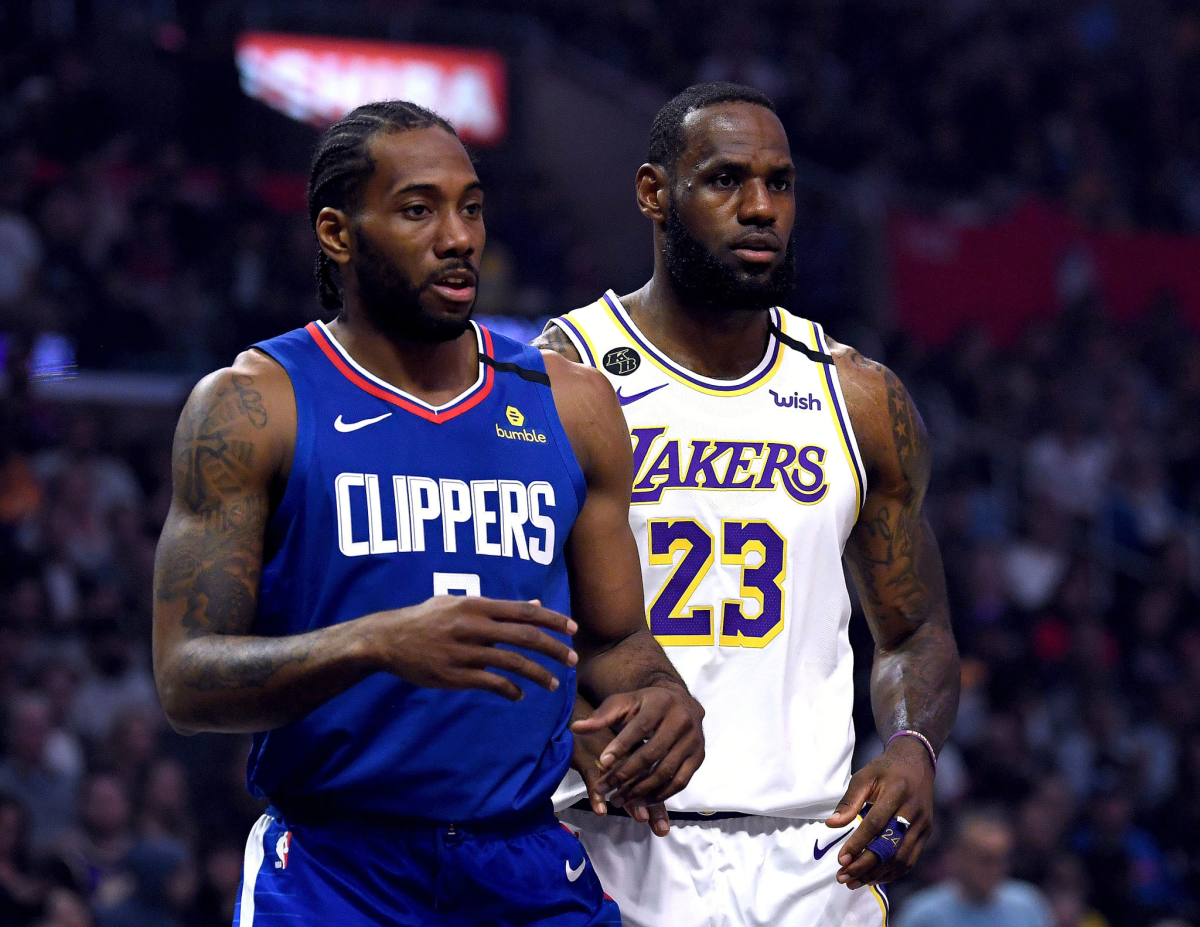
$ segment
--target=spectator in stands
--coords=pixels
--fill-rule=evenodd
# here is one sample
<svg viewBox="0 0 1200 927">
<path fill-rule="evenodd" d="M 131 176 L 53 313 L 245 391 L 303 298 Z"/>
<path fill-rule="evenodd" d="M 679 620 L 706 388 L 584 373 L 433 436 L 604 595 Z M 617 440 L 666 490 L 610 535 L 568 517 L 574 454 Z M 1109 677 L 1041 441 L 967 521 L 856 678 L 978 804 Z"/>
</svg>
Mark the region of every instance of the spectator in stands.
<svg viewBox="0 0 1200 927">
<path fill-rule="evenodd" d="M 79 894 L 98 906 L 110 904 L 124 894 L 126 886 L 120 866 L 133 844 L 130 801 L 120 779 L 108 773 L 91 773 L 84 780 L 79 792 L 79 826 L 64 836 L 54 856 L 54 870 L 60 882 L 71 885 Z"/>
<path fill-rule="evenodd" d="M 96 918 L 98 927 L 183 927 L 182 915 L 194 899 L 196 891 L 196 876 L 185 845 L 173 840 L 141 841 L 131 849 L 121 866 L 132 878 L 134 886 L 131 895 L 113 904 L 100 907 Z"/>
<path fill-rule="evenodd" d="M 73 808 L 76 780 L 47 764 L 47 740 L 51 732 L 51 708 L 45 697 L 33 692 L 22 692 L 13 699 L 8 716 L 8 739 L 9 755 L 0 766 L 0 789 L 18 798 L 28 810 L 31 842 L 37 847 L 44 848 L 60 838 L 74 822 Z"/>
<path fill-rule="evenodd" d="M 951 878 L 938 886 L 919 893 L 909 900 L 897 920 L 897 927 L 954 927 L 958 925 L 976 925 L 980 927 L 1053 927 L 1052 915 L 1044 897 L 1035 886 L 1009 878 L 1013 839 L 1012 829 L 1005 819 L 997 814 L 976 811 L 965 814 L 959 822 L 950 854 Z"/>
<path fill-rule="evenodd" d="M 92 927 L 93 919 L 89 906 L 79 895 L 65 888 L 58 888 L 50 892 L 47 899 L 45 916 L 36 922 L 35 927 Z"/>
<path fill-rule="evenodd" d="M 1134 823 L 1134 804 L 1131 796 L 1132 788 L 1115 769 L 1102 773 L 1095 791 L 1087 805 L 1088 819 L 1070 841 L 1072 848 L 1080 855 L 1089 874 L 1096 906 L 1112 923 L 1121 925 L 1144 922 L 1152 916 L 1161 916 L 1180 909 L 1191 902 L 1186 890 L 1171 870 L 1158 842 L 1151 834 Z"/>
<path fill-rule="evenodd" d="M 46 660 L 36 675 L 36 688 L 48 701 L 51 717 L 51 730 L 47 738 L 46 761 L 48 765 L 75 781 L 80 779 L 85 770 L 85 753 L 79 738 L 69 727 L 69 721 L 77 690 L 78 674 L 70 662 L 61 658 L 52 657 Z"/>
<path fill-rule="evenodd" d="M 183 765 L 171 757 L 162 757 L 154 762 L 147 773 L 138 820 L 138 833 L 144 840 L 173 839 L 185 845 L 195 845 L 197 834 L 196 822 L 192 811 L 187 773 Z"/>
<path fill-rule="evenodd" d="M 14 796 L 0 792 L 0 924 L 22 927 L 37 918 L 42 912 L 47 886 L 33 873 L 29 835 L 29 820 L 23 804 Z"/>
<path fill-rule="evenodd" d="M 108 737 L 119 714 L 130 709 L 156 714 L 160 711 L 152 677 L 141 659 L 141 655 L 124 635 L 115 619 L 105 618 L 93 622 L 87 629 L 88 673 L 81 682 L 76 695 L 72 723 L 75 730 L 95 744 Z"/>
</svg>

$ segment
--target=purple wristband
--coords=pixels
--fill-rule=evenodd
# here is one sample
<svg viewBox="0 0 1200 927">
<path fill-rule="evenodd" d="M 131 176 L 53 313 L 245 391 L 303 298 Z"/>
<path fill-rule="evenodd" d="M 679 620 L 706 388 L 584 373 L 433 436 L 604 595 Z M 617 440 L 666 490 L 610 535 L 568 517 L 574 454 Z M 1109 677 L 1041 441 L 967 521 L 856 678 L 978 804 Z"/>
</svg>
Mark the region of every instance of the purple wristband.
<svg viewBox="0 0 1200 927">
<path fill-rule="evenodd" d="M 880 862 L 888 861 L 897 853 L 898 848 L 909 828 L 907 823 L 893 817 L 887 823 L 879 835 L 872 839 L 864 849 L 870 850 L 876 854 Z"/>
<path fill-rule="evenodd" d="M 934 772 L 936 775 L 937 763 L 937 755 L 931 743 L 924 735 L 917 731 L 905 729 L 894 733 L 888 740 L 885 749 L 890 746 L 893 741 L 900 737 L 909 736 L 917 738 L 925 747 L 930 757 Z"/>
</svg>

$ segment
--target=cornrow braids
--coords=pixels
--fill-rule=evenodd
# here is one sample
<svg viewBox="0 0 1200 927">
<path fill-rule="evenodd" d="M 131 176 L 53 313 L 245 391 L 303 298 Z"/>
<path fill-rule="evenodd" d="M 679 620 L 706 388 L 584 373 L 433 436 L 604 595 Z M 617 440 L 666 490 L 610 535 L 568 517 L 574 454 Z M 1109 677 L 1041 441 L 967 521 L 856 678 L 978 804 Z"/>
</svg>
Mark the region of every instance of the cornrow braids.
<svg viewBox="0 0 1200 927">
<path fill-rule="evenodd" d="M 758 105 L 776 113 L 775 104 L 767 94 L 753 87 L 724 81 L 691 85 L 668 101 L 656 115 L 650 132 L 648 156 L 647 161 L 662 168 L 673 178 L 676 165 L 686 145 L 682 123 L 690 112 L 722 103 L 743 102 Z"/>
<path fill-rule="evenodd" d="M 350 212 L 360 207 L 363 189 L 375 166 L 369 152 L 370 142 L 379 134 L 439 127 L 457 137 L 456 131 L 449 122 L 432 111 L 407 101 L 379 101 L 358 107 L 322 132 L 314 154 L 307 189 L 307 203 L 310 220 L 315 232 L 317 216 L 324 207 Z M 339 313 L 344 305 L 335 262 L 319 250 L 315 267 L 318 295 L 322 308 Z"/>
</svg>

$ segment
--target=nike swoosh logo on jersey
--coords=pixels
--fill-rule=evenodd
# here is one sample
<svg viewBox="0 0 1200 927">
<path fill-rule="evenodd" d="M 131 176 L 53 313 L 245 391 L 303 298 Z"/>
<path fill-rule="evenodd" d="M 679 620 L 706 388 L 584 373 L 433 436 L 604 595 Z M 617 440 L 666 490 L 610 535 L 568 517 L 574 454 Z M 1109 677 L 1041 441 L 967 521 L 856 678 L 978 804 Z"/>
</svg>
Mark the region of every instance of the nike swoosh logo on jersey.
<svg viewBox="0 0 1200 927">
<path fill-rule="evenodd" d="M 615 392 L 621 406 L 625 406 L 638 400 L 669 385 L 665 383 L 631 395 L 623 395 L 619 386 Z"/>
<path fill-rule="evenodd" d="M 813 852 L 814 861 L 820 859 L 831 849 L 847 837 L 853 832 L 853 828 L 844 833 L 828 844 L 823 849 L 819 845 L 819 841 L 814 841 L 814 854 Z"/>
<path fill-rule="evenodd" d="M 376 417 L 350 423 L 343 422 L 342 415 L 338 416 L 334 423 L 334 427 L 338 432 L 345 433 L 352 432 L 385 419 L 393 414 L 389 412 Z"/>
<path fill-rule="evenodd" d="M 566 876 L 569 882 L 573 882 L 577 880 L 584 870 L 587 862 L 586 857 L 575 870 L 570 866 L 569 859 L 565 861 L 565 868 Z"/>
</svg>

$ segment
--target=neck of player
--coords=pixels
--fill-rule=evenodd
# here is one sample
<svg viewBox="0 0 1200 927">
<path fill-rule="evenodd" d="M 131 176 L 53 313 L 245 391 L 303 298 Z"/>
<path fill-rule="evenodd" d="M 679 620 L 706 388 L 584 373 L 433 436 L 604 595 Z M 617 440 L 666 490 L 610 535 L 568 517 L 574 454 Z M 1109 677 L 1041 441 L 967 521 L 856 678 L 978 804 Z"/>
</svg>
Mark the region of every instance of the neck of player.
<svg viewBox="0 0 1200 927">
<path fill-rule="evenodd" d="M 761 362 L 768 345 L 770 317 L 767 310 L 729 310 L 687 305 L 675 288 L 659 257 L 652 277 L 642 288 L 622 298 L 622 302 L 638 329 L 661 351 L 678 364 L 695 373 L 714 379 L 737 379 L 748 374 Z"/>
<path fill-rule="evenodd" d="M 346 305 L 341 315 L 328 326 L 337 341 L 358 364 L 380 379 L 435 406 L 451 401 L 469 388 L 478 378 L 478 350 L 474 326 L 470 326 L 458 337 L 448 341 L 432 343 L 407 340 L 383 333 L 347 293 Z"/>
</svg>

